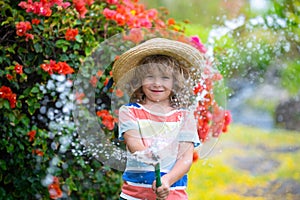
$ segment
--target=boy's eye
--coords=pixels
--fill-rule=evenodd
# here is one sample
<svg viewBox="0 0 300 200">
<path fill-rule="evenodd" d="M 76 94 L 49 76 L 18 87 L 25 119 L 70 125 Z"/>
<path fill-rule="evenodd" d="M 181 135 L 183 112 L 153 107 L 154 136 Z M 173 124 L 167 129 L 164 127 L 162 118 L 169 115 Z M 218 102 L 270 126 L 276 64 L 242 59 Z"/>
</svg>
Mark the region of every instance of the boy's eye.
<svg viewBox="0 0 300 200">
<path fill-rule="evenodd" d="M 170 77 L 168 76 L 163 76 L 162 78 L 166 80 L 170 79 Z"/>
</svg>

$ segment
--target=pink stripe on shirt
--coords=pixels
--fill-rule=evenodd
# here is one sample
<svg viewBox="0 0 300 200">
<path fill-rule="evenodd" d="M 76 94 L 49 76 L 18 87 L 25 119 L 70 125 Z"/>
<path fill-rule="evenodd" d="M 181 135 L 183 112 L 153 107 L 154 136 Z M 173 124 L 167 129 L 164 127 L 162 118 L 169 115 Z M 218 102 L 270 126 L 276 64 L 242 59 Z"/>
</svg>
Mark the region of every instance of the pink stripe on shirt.
<svg viewBox="0 0 300 200">
<path fill-rule="evenodd" d="M 122 193 L 128 196 L 131 197 L 144 200 L 156 200 L 156 195 L 152 189 L 153 188 L 148 188 L 130 185 L 126 182 L 124 182 L 123 185 L 122 189 Z M 168 200 L 188 200 L 188 196 L 184 189 L 176 189 L 174 190 L 170 190 L 170 193 L 167 199 Z M 121 195 L 121 197 L 125 198 L 125 196 L 122 196 L 122 194 Z"/>
</svg>

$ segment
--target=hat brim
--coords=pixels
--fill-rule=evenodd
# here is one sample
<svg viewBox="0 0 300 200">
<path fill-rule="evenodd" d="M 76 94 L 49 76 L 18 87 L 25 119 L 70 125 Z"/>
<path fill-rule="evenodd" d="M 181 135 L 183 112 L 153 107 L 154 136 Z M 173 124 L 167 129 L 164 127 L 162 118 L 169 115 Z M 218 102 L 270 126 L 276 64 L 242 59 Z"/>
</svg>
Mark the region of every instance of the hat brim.
<svg viewBox="0 0 300 200">
<path fill-rule="evenodd" d="M 205 64 L 205 60 L 204 55 L 200 53 L 198 49 L 188 44 L 181 42 L 173 40 L 162 38 L 153 38 L 142 43 L 130 49 L 121 55 L 120 55 L 118 59 L 114 62 L 112 72 L 115 83 L 119 83 L 117 82 L 130 71 L 139 65 L 140 62 L 146 57 L 152 55 L 166 55 L 175 58 L 180 63 L 180 67 L 184 69 L 188 70 L 194 67 L 198 67 Z"/>
</svg>

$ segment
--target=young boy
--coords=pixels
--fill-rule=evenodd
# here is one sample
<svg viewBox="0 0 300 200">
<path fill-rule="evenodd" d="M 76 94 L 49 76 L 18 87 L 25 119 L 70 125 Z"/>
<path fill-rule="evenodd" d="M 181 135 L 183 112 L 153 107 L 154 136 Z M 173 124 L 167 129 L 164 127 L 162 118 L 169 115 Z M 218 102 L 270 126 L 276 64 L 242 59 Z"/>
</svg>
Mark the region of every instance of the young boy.
<svg viewBox="0 0 300 200">
<path fill-rule="evenodd" d="M 191 75 L 191 68 L 196 65 L 201 64 L 202 57 L 198 50 L 191 46 L 181 42 L 160 38 L 156 38 L 147 41 L 129 50 L 120 56 L 113 65 L 113 76 L 116 83 L 127 89 L 130 96 L 130 103 L 121 107 L 119 111 L 119 127 L 120 139 L 125 142 L 128 153 L 132 155 L 143 155 L 144 159 L 136 159 L 129 155 L 126 167 L 123 177 L 124 182 L 122 188 L 120 199 L 159 199 L 177 200 L 189 199 L 185 190 L 187 185 L 187 172 L 189 171 L 192 161 L 194 147 L 200 144 L 197 132 L 196 122 L 193 114 L 184 108 L 189 104 L 190 82 L 187 82 Z M 149 161 L 154 156 L 159 159 L 161 169 L 161 186 L 156 187 L 155 173 L 153 165 L 146 162 L 148 155 Z"/>
</svg>

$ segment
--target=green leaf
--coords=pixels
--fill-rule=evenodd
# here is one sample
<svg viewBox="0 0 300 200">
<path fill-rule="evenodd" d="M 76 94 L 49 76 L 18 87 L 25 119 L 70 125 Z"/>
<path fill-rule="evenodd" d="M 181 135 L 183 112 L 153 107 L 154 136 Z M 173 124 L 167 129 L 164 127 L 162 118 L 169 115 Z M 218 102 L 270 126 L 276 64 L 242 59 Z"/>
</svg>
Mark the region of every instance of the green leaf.
<svg viewBox="0 0 300 200">
<path fill-rule="evenodd" d="M 0 160 L 0 168 L 3 170 L 7 170 L 6 161 L 4 160 Z M 2 178 L 3 177 L 0 177 L 0 182 Z"/>
<path fill-rule="evenodd" d="M 60 60 L 63 61 L 69 61 L 69 59 L 68 55 L 64 54 L 63 53 L 60 57 Z"/>
<path fill-rule="evenodd" d="M 31 99 L 27 99 L 26 102 L 27 103 L 29 107 L 33 106 L 36 101 L 34 98 L 29 98 Z"/>
<path fill-rule="evenodd" d="M 10 183 L 12 179 L 12 175 L 11 174 L 7 174 L 4 179 L 4 184 L 6 184 Z"/>
<path fill-rule="evenodd" d="M 18 54 L 27 54 L 28 52 L 28 50 L 26 48 L 20 47 L 18 49 Z"/>
<path fill-rule="evenodd" d="M 6 148 L 8 153 L 12 153 L 14 150 L 14 145 L 13 144 L 9 144 Z"/>
<path fill-rule="evenodd" d="M 59 39 L 61 40 L 57 40 L 55 44 L 56 44 L 56 47 L 61 48 L 66 47 L 64 46 L 69 46 L 70 44 L 71 43 L 63 39 Z"/>
<path fill-rule="evenodd" d="M 82 23 L 82 21 L 78 19 L 73 23 L 76 25 L 81 25 Z"/>
<path fill-rule="evenodd" d="M 39 43 L 35 43 L 34 46 L 35 51 L 38 53 L 39 53 L 43 52 L 43 48 L 42 47 Z"/>
<path fill-rule="evenodd" d="M 83 41 L 81 35 L 77 35 L 75 38 L 77 42 L 82 43 Z"/>
<path fill-rule="evenodd" d="M 44 96 L 44 94 L 42 93 L 38 93 L 37 95 L 37 99 L 42 99 Z"/>
<path fill-rule="evenodd" d="M 77 42 L 75 45 L 74 43 L 73 49 L 76 50 L 80 49 L 80 46 Z"/>
<path fill-rule="evenodd" d="M 10 109 L 10 105 L 9 101 L 5 99 L 3 102 L 3 107 L 7 109 Z"/>
<path fill-rule="evenodd" d="M 85 53 L 88 57 L 91 53 L 92 51 L 92 48 L 88 47 L 86 47 L 85 49 Z"/>
<path fill-rule="evenodd" d="M 16 47 L 12 46 L 8 48 L 6 48 L 7 51 L 11 53 L 15 53 L 15 52 L 14 48 Z"/>
<path fill-rule="evenodd" d="M 7 20 L 3 21 L 1 24 L 2 26 L 6 24 L 9 24 L 14 21 L 13 17 L 7 17 Z"/>
<path fill-rule="evenodd" d="M 34 72 L 36 70 L 32 67 L 26 67 L 24 70 L 25 73 L 30 74 Z"/>
<path fill-rule="evenodd" d="M 28 111 L 32 116 L 34 114 L 35 110 L 36 110 L 34 106 L 30 106 L 29 108 L 28 106 Z"/>
<path fill-rule="evenodd" d="M 26 115 L 22 116 L 21 121 L 23 124 L 28 125 L 30 123 L 30 119 L 26 116 L 24 116 Z"/>
<path fill-rule="evenodd" d="M 20 149 L 23 150 L 25 149 L 23 144 L 22 143 L 18 143 Z"/>
<path fill-rule="evenodd" d="M 38 93 L 40 91 L 38 87 L 36 86 L 35 86 L 31 89 L 31 93 Z"/>
<path fill-rule="evenodd" d="M 48 46 L 46 46 L 45 51 L 46 55 L 50 55 L 52 52 L 52 48 L 51 48 Z"/>
<path fill-rule="evenodd" d="M 8 115 L 9 121 L 15 123 L 16 118 L 14 114 L 13 113 L 9 113 Z"/>
<path fill-rule="evenodd" d="M 23 93 L 24 96 L 28 96 L 30 92 L 31 88 L 26 88 Z"/>
<path fill-rule="evenodd" d="M 62 48 L 63 52 L 66 52 L 68 50 L 68 46 L 63 46 Z"/>
<path fill-rule="evenodd" d="M 35 110 L 36 109 L 40 108 L 40 105 L 37 101 L 34 105 Z"/>
<path fill-rule="evenodd" d="M 97 171 L 95 175 L 95 176 L 98 182 L 99 180 L 99 182 L 102 181 L 103 181 L 103 175 L 101 171 Z"/>
<path fill-rule="evenodd" d="M 84 178 L 83 172 L 82 171 L 78 171 L 77 174 L 78 178 L 83 180 Z"/>
<path fill-rule="evenodd" d="M 19 101 L 17 101 L 16 106 L 16 107 L 20 109 L 22 107 L 22 103 Z"/>
<path fill-rule="evenodd" d="M 66 184 L 70 187 L 68 188 L 72 191 L 77 191 L 77 189 L 76 185 L 73 181 L 73 179 L 74 178 L 70 177 L 66 179 Z"/>
</svg>

